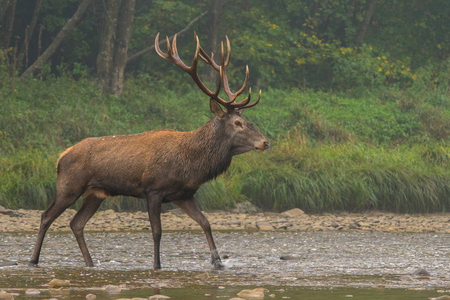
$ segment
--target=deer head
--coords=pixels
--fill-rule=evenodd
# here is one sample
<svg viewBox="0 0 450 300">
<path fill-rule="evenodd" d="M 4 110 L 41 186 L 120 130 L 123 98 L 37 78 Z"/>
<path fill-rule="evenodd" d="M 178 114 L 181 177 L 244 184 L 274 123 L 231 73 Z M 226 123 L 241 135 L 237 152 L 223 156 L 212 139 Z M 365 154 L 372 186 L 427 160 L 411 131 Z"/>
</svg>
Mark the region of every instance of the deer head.
<svg viewBox="0 0 450 300">
<path fill-rule="evenodd" d="M 251 103 L 251 88 L 249 89 L 247 97 L 243 100 L 238 102 L 236 101 L 237 97 L 243 93 L 248 83 L 249 70 L 247 65 L 244 82 L 241 88 L 237 91 L 233 93 L 230 89 L 226 72 L 226 69 L 229 63 L 231 54 L 231 47 L 228 37 L 226 37 L 227 47 L 227 55 L 225 60 L 223 41 L 221 44 L 221 60 L 219 65 L 214 60 L 214 54 L 208 55 L 200 45 L 198 36 L 195 33 L 196 49 L 191 66 L 187 66 L 181 59 L 178 54 L 177 45 L 177 35 L 174 36 L 171 47 L 169 37 L 166 37 L 167 45 L 167 53 L 164 53 L 159 46 L 159 32 L 155 39 L 155 48 L 158 55 L 170 61 L 191 76 L 197 85 L 210 99 L 210 108 L 211 110 L 225 129 L 225 135 L 231 142 L 231 155 L 238 155 L 252 150 L 263 151 L 269 149 L 269 144 L 266 139 L 252 124 L 242 117 L 243 110 L 254 106 L 260 101 L 261 95 L 261 90 L 259 91 L 257 100 Z M 213 92 L 201 81 L 197 73 L 199 57 L 207 64 L 214 68 L 219 74 L 219 78 L 216 90 Z M 219 95 L 222 85 L 227 96 L 228 100 L 222 99 Z"/>
</svg>

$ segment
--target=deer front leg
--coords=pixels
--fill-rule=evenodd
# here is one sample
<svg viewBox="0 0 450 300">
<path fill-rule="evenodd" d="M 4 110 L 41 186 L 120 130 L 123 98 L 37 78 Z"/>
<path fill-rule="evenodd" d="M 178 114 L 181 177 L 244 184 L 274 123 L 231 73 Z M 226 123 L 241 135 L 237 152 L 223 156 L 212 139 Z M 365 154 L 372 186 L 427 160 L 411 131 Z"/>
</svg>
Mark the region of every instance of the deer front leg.
<svg viewBox="0 0 450 300">
<path fill-rule="evenodd" d="M 161 216 L 160 218 L 161 213 L 162 197 L 157 194 L 150 194 L 147 198 L 148 213 L 152 231 L 154 246 L 154 262 L 153 266 L 155 270 L 161 269 L 160 256 L 160 244 L 162 233 L 161 220 Z"/>
<path fill-rule="evenodd" d="M 220 256 L 216 248 L 214 240 L 212 235 L 210 223 L 198 207 L 196 203 L 194 197 L 184 200 L 173 201 L 173 203 L 180 207 L 183 211 L 200 225 L 204 232 L 210 249 L 211 255 L 211 262 L 215 269 L 223 269 L 224 267 L 221 261 Z"/>
</svg>

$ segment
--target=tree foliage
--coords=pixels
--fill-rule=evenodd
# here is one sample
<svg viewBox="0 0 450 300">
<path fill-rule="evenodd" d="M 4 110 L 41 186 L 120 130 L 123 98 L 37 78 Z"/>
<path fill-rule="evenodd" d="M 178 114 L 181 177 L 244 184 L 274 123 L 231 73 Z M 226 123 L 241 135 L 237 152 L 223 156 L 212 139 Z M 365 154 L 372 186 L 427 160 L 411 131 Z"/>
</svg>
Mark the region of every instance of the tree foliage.
<svg viewBox="0 0 450 300">
<path fill-rule="evenodd" d="M 278 1 L 262 0 L 211 1 L 201 0 L 174 1 L 160 0 L 149 1 L 137 0 L 134 13 L 134 19 L 128 53 L 128 57 L 152 45 L 157 31 L 169 36 L 185 27 L 188 23 L 207 10 L 209 16 L 199 19 L 193 26 L 192 31 L 196 30 L 208 51 L 217 50 L 217 37 L 229 36 L 233 49 L 233 70 L 240 73 L 247 63 L 251 69 L 251 83 L 263 87 L 294 87 L 324 89 L 355 89 L 368 86 L 375 88 L 383 84 L 409 86 L 416 78 L 418 70 L 448 60 L 450 51 L 450 2 L 443 0 L 388 1 L 384 0 L 335 0 L 327 1 L 307 0 L 303 1 L 287 0 Z M 42 4 L 33 29 L 29 33 L 33 15 L 30 3 L 37 5 L 40 1 L 16 0 L 7 0 L 0 5 L 0 16 L 3 58 L 3 64 L 8 64 L 12 72 L 22 73 L 35 61 L 51 43 L 77 9 L 81 1 L 73 0 L 41 0 Z M 101 68 L 95 63 L 100 52 L 104 38 L 105 5 L 112 1 L 94 0 L 78 24 L 51 57 L 49 72 L 57 76 L 75 71 L 80 65 L 95 77 L 100 75 L 100 82 L 104 81 Z M 132 63 L 128 64 L 125 75 L 144 73 L 176 84 L 181 75 L 150 51 Z M 179 42 L 182 57 L 192 56 L 193 42 L 191 34 L 186 34 Z M 442 83 L 437 78 L 439 74 L 433 73 L 435 85 Z M 18 51 L 27 44 L 26 51 Z M 12 16 L 6 12 L 14 11 Z"/>
</svg>

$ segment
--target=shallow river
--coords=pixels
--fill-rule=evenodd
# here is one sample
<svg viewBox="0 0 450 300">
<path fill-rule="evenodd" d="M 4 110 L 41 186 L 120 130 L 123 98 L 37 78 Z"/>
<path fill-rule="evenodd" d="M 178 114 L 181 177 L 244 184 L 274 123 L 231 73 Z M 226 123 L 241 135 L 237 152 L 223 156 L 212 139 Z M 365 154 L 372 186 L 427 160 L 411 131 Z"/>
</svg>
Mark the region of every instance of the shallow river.
<svg viewBox="0 0 450 300">
<path fill-rule="evenodd" d="M 162 271 L 152 271 L 152 241 L 150 232 L 86 233 L 86 240 L 96 267 L 87 269 L 72 233 L 48 233 L 41 254 L 40 267 L 28 268 L 26 263 L 31 255 L 36 233 L 0 233 L 0 264 L 7 262 L 18 262 L 16 266 L 0 267 L 0 289 L 17 295 L 14 299 L 28 299 L 24 292 L 31 288 L 38 289 L 42 292 L 31 299 L 84 299 L 87 294 L 96 294 L 98 299 L 146 297 L 159 293 L 170 296 L 174 299 L 226 299 L 234 297 L 243 289 L 265 287 L 270 291 L 265 299 L 426 299 L 450 294 L 450 235 L 433 233 L 387 233 L 359 231 L 329 232 L 215 232 L 214 235 L 226 268 L 221 271 L 212 271 L 209 264 L 210 256 L 203 232 L 163 232 L 161 253 Z M 57 290 L 48 288 L 48 282 L 54 278 L 70 280 L 70 287 Z M 107 285 L 120 286 L 121 292 L 109 293 L 103 289 Z M 430 276 L 413 275 L 420 268 L 426 269 Z"/>
</svg>

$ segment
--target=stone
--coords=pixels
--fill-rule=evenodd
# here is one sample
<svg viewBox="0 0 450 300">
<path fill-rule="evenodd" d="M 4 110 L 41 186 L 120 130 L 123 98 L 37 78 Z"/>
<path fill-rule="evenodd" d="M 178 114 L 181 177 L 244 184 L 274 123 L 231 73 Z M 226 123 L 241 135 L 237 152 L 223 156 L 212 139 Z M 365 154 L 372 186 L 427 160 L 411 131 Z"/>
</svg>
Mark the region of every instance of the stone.
<svg viewBox="0 0 450 300">
<path fill-rule="evenodd" d="M 202 280 L 207 280 L 209 277 L 209 273 L 207 272 L 205 273 L 199 274 L 194 276 L 195 279 Z"/>
<path fill-rule="evenodd" d="M 287 254 L 288 255 L 284 255 L 280 256 L 280 260 L 299 260 L 301 259 L 297 256 L 295 256 Z"/>
<path fill-rule="evenodd" d="M 332 221 L 331 225 L 330 226 L 334 228 L 338 228 L 339 226 L 339 225 L 336 221 Z"/>
<path fill-rule="evenodd" d="M 256 227 L 260 230 L 272 230 L 274 229 L 272 225 L 270 223 L 262 221 L 256 223 Z"/>
<path fill-rule="evenodd" d="M 284 217 L 297 218 L 303 217 L 306 216 L 306 215 L 304 211 L 298 208 L 294 208 L 290 210 L 288 210 L 286 211 L 281 213 Z"/>
<path fill-rule="evenodd" d="M 429 298 L 429 300 L 450 300 L 450 295 L 444 295 L 434 298 Z"/>
<path fill-rule="evenodd" d="M 49 288 L 61 288 L 70 286 L 70 281 L 68 280 L 63 280 L 54 278 L 54 279 L 51 280 L 48 285 L 49 285 Z"/>
<path fill-rule="evenodd" d="M 169 296 L 157 294 L 158 295 L 154 295 L 148 298 L 149 300 L 153 300 L 166 299 L 170 299 L 170 297 Z"/>
<path fill-rule="evenodd" d="M 359 229 L 360 225 L 359 227 L 357 223 L 350 223 L 349 225 L 348 223 L 348 228 L 351 229 Z"/>
<path fill-rule="evenodd" d="M 98 297 L 94 294 L 90 294 L 92 293 L 88 294 L 87 293 L 86 298 L 88 300 L 93 300 L 97 298 Z"/>
<path fill-rule="evenodd" d="M 231 210 L 231 212 L 236 213 L 249 213 L 251 214 L 256 213 L 260 211 L 260 209 L 255 206 L 250 202 L 249 201 L 245 201 L 243 202 L 237 203 L 235 208 Z"/>
<path fill-rule="evenodd" d="M 27 289 L 25 292 L 26 295 L 37 295 L 41 293 L 40 290 L 36 289 Z"/>
<path fill-rule="evenodd" d="M 3 290 L 1 290 L 0 293 L 0 300 L 7 300 L 14 299 L 14 296 L 11 294 Z"/>
<path fill-rule="evenodd" d="M 263 288 L 256 288 L 251 290 L 249 289 L 245 289 L 241 291 L 237 294 L 239 297 L 246 298 L 264 298 L 266 292 L 267 294 L 268 290 Z"/>
<path fill-rule="evenodd" d="M 431 276 L 429 272 L 426 269 L 420 268 L 414 272 L 414 275 L 419 276 L 429 276 L 427 277 Z"/>
<path fill-rule="evenodd" d="M 119 293 L 121 290 L 122 289 L 118 286 L 111 285 L 107 285 L 104 289 L 106 292 L 111 293 Z"/>
<path fill-rule="evenodd" d="M 0 206 L 0 214 L 7 215 L 13 217 L 18 217 L 23 215 L 23 214 L 16 211 L 14 210 L 4 208 L 6 207 Z"/>
<path fill-rule="evenodd" d="M 16 262 L 0 262 L 0 267 L 13 266 L 15 266 L 19 264 Z"/>
</svg>

